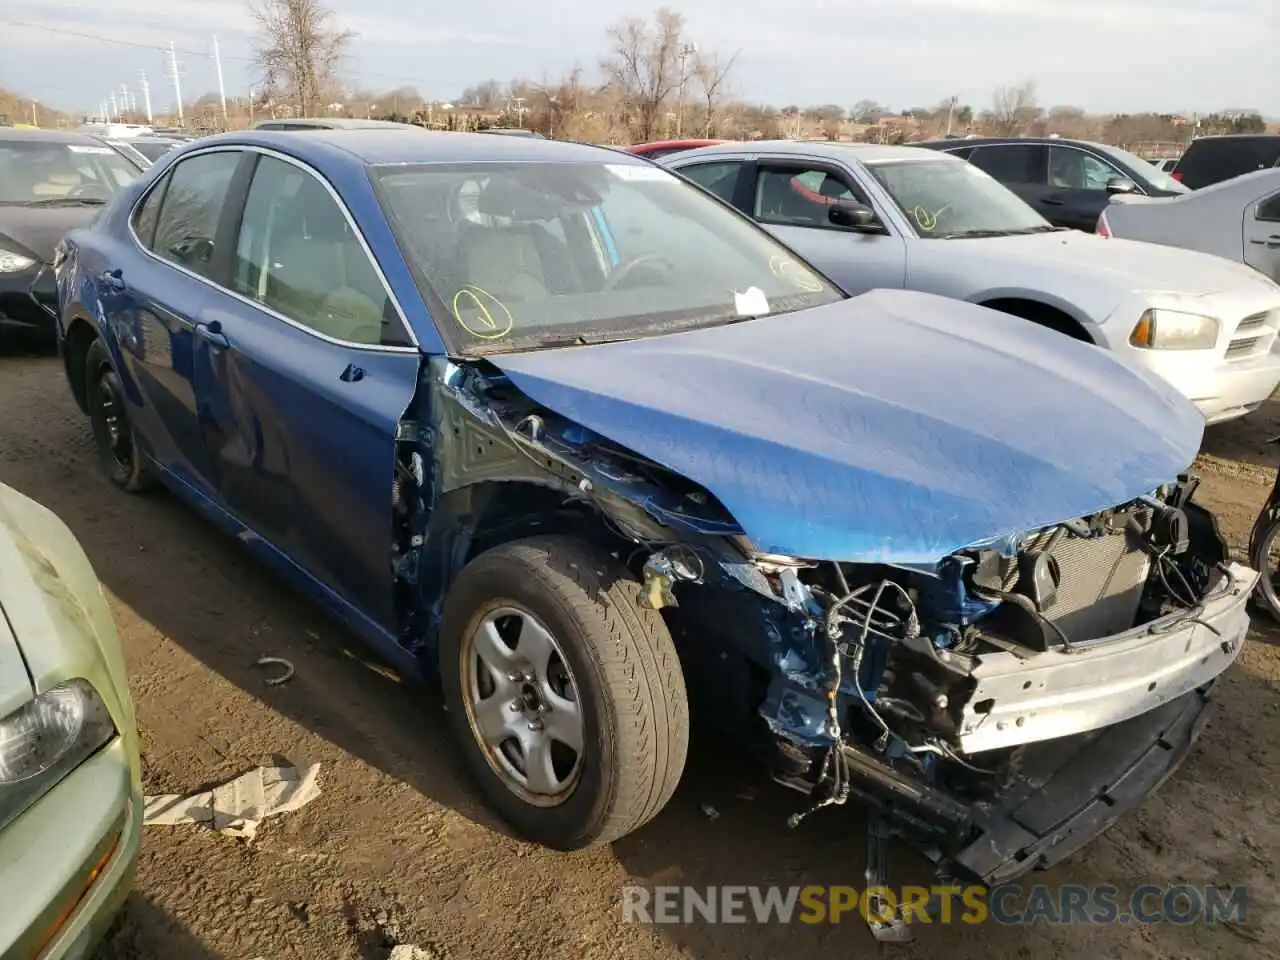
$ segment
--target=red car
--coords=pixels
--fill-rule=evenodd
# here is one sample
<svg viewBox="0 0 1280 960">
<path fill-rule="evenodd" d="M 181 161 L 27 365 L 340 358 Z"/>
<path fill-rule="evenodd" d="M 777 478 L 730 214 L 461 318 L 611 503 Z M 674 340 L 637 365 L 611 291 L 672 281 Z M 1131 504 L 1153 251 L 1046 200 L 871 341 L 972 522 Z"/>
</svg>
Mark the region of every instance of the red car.
<svg viewBox="0 0 1280 960">
<path fill-rule="evenodd" d="M 655 160 L 681 152 L 698 148 L 720 144 L 729 141 L 718 139 L 683 139 L 658 141 L 631 145 L 626 148 L 627 152 Z"/>
</svg>

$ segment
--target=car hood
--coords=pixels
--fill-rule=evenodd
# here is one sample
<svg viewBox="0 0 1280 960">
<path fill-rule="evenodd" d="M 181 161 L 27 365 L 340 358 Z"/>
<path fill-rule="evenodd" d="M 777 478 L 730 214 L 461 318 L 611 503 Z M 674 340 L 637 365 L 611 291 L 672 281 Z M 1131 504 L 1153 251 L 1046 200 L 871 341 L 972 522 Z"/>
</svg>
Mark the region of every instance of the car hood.
<svg viewBox="0 0 1280 960">
<path fill-rule="evenodd" d="M 980 253 L 1001 264 L 1008 273 L 1011 261 L 1025 262 L 1028 267 L 1051 265 L 1095 279 L 1104 276 L 1125 290 L 1167 293 L 1193 297 L 1213 294 L 1257 281 L 1257 274 L 1243 265 L 1195 251 L 1143 242 L 1103 237 L 1078 231 L 1062 231 L 1052 233 L 928 242 L 973 246 L 971 252 Z"/>
<path fill-rule="evenodd" d="M 805 311 L 673 335 L 617 343 L 495 356 L 492 361 L 532 400 L 696 482 L 721 501 L 760 550 L 808 558 L 928 565 L 961 548 L 1118 505 L 1173 479 L 1196 455 L 1204 426 L 1200 413 L 1161 378 L 1124 364 L 1107 352 L 988 309 L 928 294 L 878 290 L 853 299 Z"/>
<path fill-rule="evenodd" d="M 104 208 L 100 205 L 80 205 L 33 207 L 0 205 L 0 246 L 8 247 L 43 262 L 51 262 L 57 241 L 69 231 L 89 224 Z"/>
</svg>

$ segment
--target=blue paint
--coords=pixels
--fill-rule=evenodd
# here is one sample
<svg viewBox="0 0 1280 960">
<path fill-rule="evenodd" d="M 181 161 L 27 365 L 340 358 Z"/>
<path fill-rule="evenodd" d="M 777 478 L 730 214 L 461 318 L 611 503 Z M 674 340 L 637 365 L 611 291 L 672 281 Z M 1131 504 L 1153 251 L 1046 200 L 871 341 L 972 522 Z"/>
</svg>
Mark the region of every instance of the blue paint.
<svg viewBox="0 0 1280 960">
<path fill-rule="evenodd" d="M 615 266 L 621 261 L 610 230 L 602 210 L 598 205 L 592 209 L 593 218 L 597 225 L 606 248 L 606 252 L 611 266 Z"/>
<path fill-rule="evenodd" d="M 800 313 L 636 341 L 497 356 L 494 361 L 522 391 L 539 403 L 698 483 L 719 499 L 761 550 L 810 558 L 931 565 L 954 550 L 1123 503 L 1170 481 L 1194 459 L 1204 421 L 1195 408 L 1163 380 L 1125 364 L 1109 353 L 985 308 L 926 294 L 883 290 Z"/>
</svg>

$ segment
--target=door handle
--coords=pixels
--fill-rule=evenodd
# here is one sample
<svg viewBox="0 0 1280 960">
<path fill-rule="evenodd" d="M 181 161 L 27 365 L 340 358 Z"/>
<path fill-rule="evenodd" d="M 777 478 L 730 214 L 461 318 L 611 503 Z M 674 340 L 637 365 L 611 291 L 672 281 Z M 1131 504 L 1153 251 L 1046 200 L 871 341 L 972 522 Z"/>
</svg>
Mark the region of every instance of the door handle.
<svg viewBox="0 0 1280 960">
<path fill-rule="evenodd" d="M 118 268 L 106 271 L 99 275 L 99 279 L 103 286 L 112 291 L 119 292 L 125 290 L 126 286 L 122 276 L 122 270 Z"/>
<path fill-rule="evenodd" d="M 1280 248 L 1280 235 L 1272 235 L 1264 239 L 1255 239 L 1251 238 L 1250 242 L 1259 245 L 1264 245 L 1270 248 Z"/>
<path fill-rule="evenodd" d="M 222 333 L 220 324 L 215 321 L 208 324 L 197 324 L 194 329 L 197 336 L 214 346 L 221 348 L 229 348 L 229 342 L 226 336 Z"/>
<path fill-rule="evenodd" d="M 1063 198 L 1055 196 L 1048 197 L 1042 197 L 1039 202 L 1045 205 L 1057 206 L 1061 206 L 1065 204 L 1065 200 Z"/>
</svg>

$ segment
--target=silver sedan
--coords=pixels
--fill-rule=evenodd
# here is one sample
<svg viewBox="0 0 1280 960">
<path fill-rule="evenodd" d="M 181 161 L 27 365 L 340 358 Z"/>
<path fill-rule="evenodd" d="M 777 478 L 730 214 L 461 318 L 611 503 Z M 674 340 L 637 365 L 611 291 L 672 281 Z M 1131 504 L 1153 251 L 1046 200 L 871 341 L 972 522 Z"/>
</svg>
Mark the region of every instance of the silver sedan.
<svg viewBox="0 0 1280 960">
<path fill-rule="evenodd" d="M 1098 229 L 1103 235 L 1150 242 L 1204 252 L 1249 265 L 1280 283 L 1280 169 L 1269 169 L 1241 176 L 1178 197 L 1157 199 L 1126 196 L 1113 199 L 1099 220 Z"/>
</svg>

